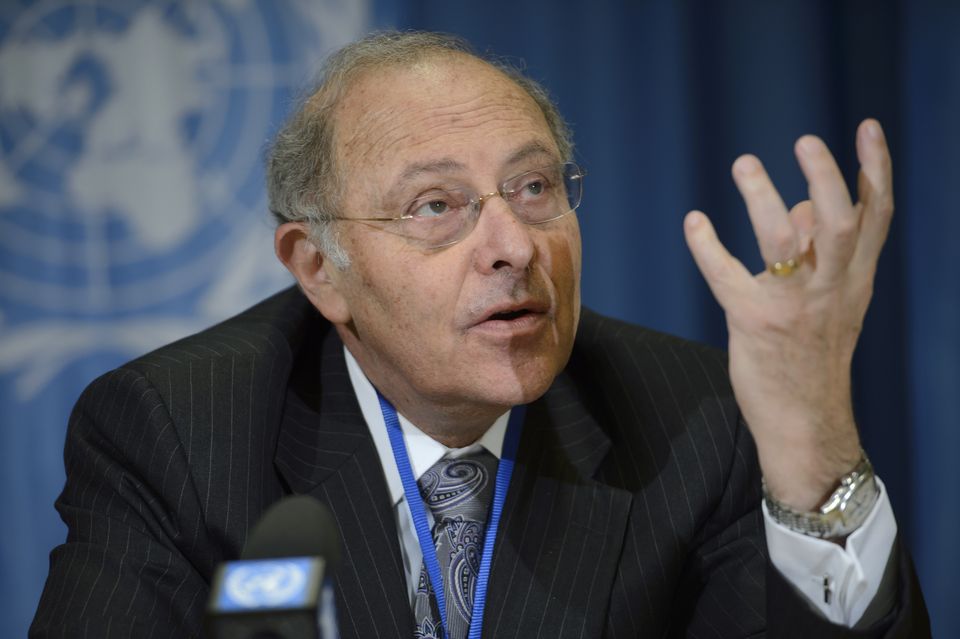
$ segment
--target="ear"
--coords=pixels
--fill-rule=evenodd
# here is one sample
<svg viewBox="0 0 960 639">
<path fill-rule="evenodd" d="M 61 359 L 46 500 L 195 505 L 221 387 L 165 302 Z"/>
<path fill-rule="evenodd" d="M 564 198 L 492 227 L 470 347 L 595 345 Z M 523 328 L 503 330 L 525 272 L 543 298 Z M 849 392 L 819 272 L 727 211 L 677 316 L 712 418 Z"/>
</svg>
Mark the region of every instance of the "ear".
<svg viewBox="0 0 960 639">
<path fill-rule="evenodd" d="M 333 324 L 347 324 L 351 317 L 346 297 L 342 294 L 341 289 L 345 284 L 343 274 L 319 249 L 310 239 L 307 224 L 290 221 L 281 225 L 275 231 L 274 246 L 277 257 L 297 280 L 301 289 L 314 306 Z"/>
</svg>

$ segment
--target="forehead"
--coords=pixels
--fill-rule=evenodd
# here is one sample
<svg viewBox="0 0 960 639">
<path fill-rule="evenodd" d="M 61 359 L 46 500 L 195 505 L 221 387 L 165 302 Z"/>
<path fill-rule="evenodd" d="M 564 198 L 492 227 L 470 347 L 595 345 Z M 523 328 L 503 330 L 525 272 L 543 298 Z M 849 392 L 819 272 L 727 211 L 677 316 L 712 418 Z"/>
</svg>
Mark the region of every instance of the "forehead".
<svg viewBox="0 0 960 639">
<path fill-rule="evenodd" d="M 347 171 L 375 171 L 381 174 L 399 171 L 404 164 L 435 161 L 439 158 L 453 158 L 467 166 L 486 161 L 493 162 L 535 142 L 559 155 L 542 112 L 526 92 L 501 72 L 480 60 L 460 54 L 431 57 L 403 68 L 386 68 L 368 72 L 353 84 L 338 107 L 336 118 L 336 143 L 338 158 Z"/>
</svg>

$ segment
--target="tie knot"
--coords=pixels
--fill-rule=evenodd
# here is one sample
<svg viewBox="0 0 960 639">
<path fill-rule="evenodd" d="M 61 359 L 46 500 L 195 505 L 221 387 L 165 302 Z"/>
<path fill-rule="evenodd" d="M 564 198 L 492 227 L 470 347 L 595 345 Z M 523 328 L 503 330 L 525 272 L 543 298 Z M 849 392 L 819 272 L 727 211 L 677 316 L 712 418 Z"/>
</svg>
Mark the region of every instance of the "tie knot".
<svg viewBox="0 0 960 639">
<path fill-rule="evenodd" d="M 437 524 L 445 520 L 460 517 L 464 520 L 485 523 L 493 488 L 495 474 L 498 462 L 495 456 L 486 451 L 454 459 L 442 459 L 432 466 L 420 479 L 418 483 L 424 501 L 431 511 Z"/>
</svg>

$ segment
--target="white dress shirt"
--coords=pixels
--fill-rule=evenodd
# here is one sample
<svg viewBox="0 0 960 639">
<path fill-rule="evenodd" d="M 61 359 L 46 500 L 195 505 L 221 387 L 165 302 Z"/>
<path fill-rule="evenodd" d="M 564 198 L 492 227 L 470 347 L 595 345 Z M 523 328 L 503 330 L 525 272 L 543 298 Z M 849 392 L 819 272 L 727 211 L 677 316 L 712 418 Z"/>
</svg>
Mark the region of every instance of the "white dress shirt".
<svg viewBox="0 0 960 639">
<path fill-rule="evenodd" d="M 897 526 L 883 483 L 878 480 L 880 495 L 865 523 L 847 538 L 845 546 L 797 533 L 776 522 L 763 504 L 766 537 L 770 558 L 775 567 L 832 622 L 852 627 L 858 621 L 877 592 L 896 536 Z M 394 510 L 411 607 L 413 606 L 422 562 L 422 552 L 406 499 L 376 392 L 348 349 L 344 347 L 349 376 L 363 415 L 372 435 L 385 475 Z M 429 437 L 402 415 L 398 415 L 415 481 L 438 461 L 446 457 L 455 458 L 484 449 L 500 459 L 510 410 L 497 419 L 478 441 L 464 448 L 450 448 Z M 428 521 L 433 526 L 432 514 L 426 509 Z"/>
</svg>

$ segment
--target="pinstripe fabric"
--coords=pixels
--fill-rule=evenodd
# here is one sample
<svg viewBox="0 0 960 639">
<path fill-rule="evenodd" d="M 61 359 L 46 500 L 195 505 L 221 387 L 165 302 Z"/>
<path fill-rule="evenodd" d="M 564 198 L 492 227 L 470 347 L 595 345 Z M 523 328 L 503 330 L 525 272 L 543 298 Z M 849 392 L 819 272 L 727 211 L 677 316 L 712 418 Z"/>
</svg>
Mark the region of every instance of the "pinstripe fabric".
<svg viewBox="0 0 960 639">
<path fill-rule="evenodd" d="M 341 344 L 334 331 L 316 330 L 309 335 L 291 380 L 277 453 L 277 468 L 292 492 L 310 494 L 329 506 L 338 524 L 344 551 L 342 566 L 337 577 L 337 601 L 342 637 L 410 637 L 415 625 L 407 594 L 392 507 L 379 457 L 352 390 Z"/>
<path fill-rule="evenodd" d="M 94 381 L 81 397 L 71 417 L 65 449 L 67 483 L 56 505 L 68 528 L 67 541 L 51 553 L 51 571 L 30 633 L 37 636 L 102 637 L 185 637 L 197 634 L 212 572 L 218 561 L 238 556 L 247 532 L 265 508 L 286 492 L 273 467 L 273 456 L 293 354 L 310 311 L 275 297 L 234 320 L 150 354 Z"/>
<path fill-rule="evenodd" d="M 492 626 L 497 637 L 587 637 L 664 636 L 669 632 L 694 636 L 748 636 L 763 629 L 765 549 L 757 505 L 759 498 L 754 457 L 726 385 L 723 360 L 710 350 L 585 313 L 570 365 L 531 414 L 526 433 L 522 498 L 508 503 L 509 548 L 499 548 L 495 566 L 497 600 L 491 608 L 500 614 Z M 552 522 L 569 522 L 551 539 Z"/>
<path fill-rule="evenodd" d="M 71 419 L 65 451 L 68 480 L 57 506 L 69 529 L 68 540 L 51 553 L 51 570 L 30 635 L 40 637 L 197 637 L 212 571 L 218 562 L 238 556 L 249 530 L 268 505 L 290 492 L 312 494 L 332 508 L 344 542 L 344 561 L 336 580 L 339 621 L 343 638 L 411 637 L 413 628 L 396 531 L 382 467 L 351 388 L 338 337 L 293 288 L 216 327 L 156 351 L 94 381 L 80 399 Z M 484 626 L 485 637 L 728 637 L 762 635 L 768 607 L 792 610 L 791 630 L 814 618 L 788 586 L 779 583 L 772 603 L 765 595 L 767 572 L 755 453 L 727 386 L 724 357 L 712 350 L 584 312 L 571 362 L 546 395 L 530 407 L 493 561 Z M 906 594 L 886 624 L 909 626 L 915 606 Z M 907 581 L 900 591 L 916 594 L 915 582 Z"/>
</svg>

